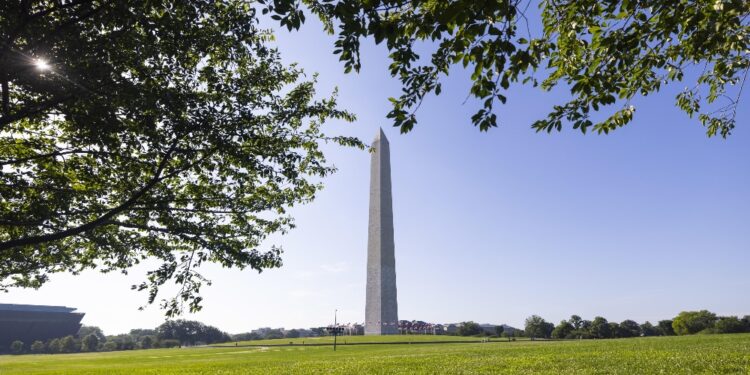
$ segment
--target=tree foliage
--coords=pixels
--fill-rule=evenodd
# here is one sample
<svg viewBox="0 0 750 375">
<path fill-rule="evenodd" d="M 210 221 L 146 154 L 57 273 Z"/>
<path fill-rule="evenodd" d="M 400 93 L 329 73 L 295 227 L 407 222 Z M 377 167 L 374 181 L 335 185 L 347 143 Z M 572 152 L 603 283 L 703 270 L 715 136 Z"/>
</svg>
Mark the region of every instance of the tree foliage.
<svg viewBox="0 0 750 375">
<path fill-rule="evenodd" d="M 595 317 L 593 321 L 584 320 L 579 315 L 574 315 L 568 320 L 561 321 L 551 332 L 551 337 L 557 339 L 593 339 L 626 338 L 644 336 L 668 336 L 678 334 L 682 335 L 699 333 L 704 334 L 713 334 L 750 332 L 750 316 L 746 316 L 741 319 L 735 316 L 721 317 L 717 318 L 715 314 L 705 310 L 700 311 L 682 312 L 672 320 L 661 320 L 656 327 L 647 321 L 640 325 L 632 320 L 625 320 L 620 323 L 609 322 L 603 317 Z M 531 337 L 546 337 L 545 332 L 551 324 L 547 323 L 540 317 L 535 315 L 526 319 L 526 336 Z"/>
<path fill-rule="evenodd" d="M 498 125 L 494 105 L 506 102 L 509 90 L 513 83 L 530 84 L 549 90 L 563 84 L 573 97 L 567 102 L 554 106 L 548 116 L 535 122 L 532 127 L 538 131 L 561 130 L 566 123 L 585 133 L 590 129 L 605 134 L 632 121 L 635 109 L 629 101 L 638 95 L 645 96 L 658 92 L 666 83 L 693 80 L 676 98 L 677 106 L 704 125 L 709 136 L 720 134 L 726 138 L 735 126 L 735 114 L 750 65 L 750 2 L 739 0 L 666 1 L 662 0 L 561 1 L 429 0 L 302 0 L 310 11 L 322 19 L 328 32 L 338 34 L 333 51 L 343 61 L 345 72 L 361 69 L 360 41 L 367 37 L 378 43 L 384 42 L 390 54 L 390 73 L 402 82 L 402 94 L 391 100 L 393 107 L 388 115 L 403 132 L 409 132 L 417 122 L 416 112 L 427 94 L 441 94 L 441 82 L 455 65 L 471 71 L 470 95 L 483 103 L 470 120 L 483 131 Z M 264 11 L 290 30 L 298 28 L 306 20 L 297 0 L 262 0 Z M 528 8 L 537 3 L 541 11 L 541 20 L 532 19 Z M 539 35 L 531 33 L 530 23 L 544 25 Z M 600 120 L 592 112 L 611 107 Z M 416 50 L 429 52 L 429 58 L 422 57 Z"/>
<path fill-rule="evenodd" d="M 155 341 L 153 336 L 152 336 L 146 335 L 148 336 L 143 336 L 139 341 L 139 347 L 142 349 L 149 349 L 153 347 Z"/>
<path fill-rule="evenodd" d="M 255 11 L 248 1 L 235 0 L 105 1 L 8 0 L 0 2 L 0 67 L 0 166 L 0 291 L 14 286 L 39 288 L 53 272 L 78 272 L 88 269 L 123 272 L 143 260 L 154 259 L 162 263 L 133 289 L 148 290 L 148 303 L 154 302 L 160 287 L 171 280 L 177 284 L 176 296 L 160 301 L 168 316 L 178 314 L 186 303 L 192 312 L 200 309 L 200 286 L 210 283 L 196 271 L 205 262 L 260 271 L 281 265 L 281 248 L 260 249 L 261 242 L 271 233 L 288 231 L 294 224 L 285 211 L 292 205 L 310 201 L 321 186 L 312 180 L 332 172 L 318 146 L 326 141 L 362 146 L 356 139 L 324 136 L 320 125 L 328 119 L 353 120 L 351 115 L 336 108 L 335 98 L 317 99 L 313 81 L 304 81 L 300 69 L 281 65 L 278 53 L 265 45 L 271 35 L 258 29 Z"/>
<path fill-rule="evenodd" d="M 177 340 L 183 345 L 194 345 L 198 343 L 210 344 L 215 343 L 231 341 L 231 337 L 226 333 L 213 326 L 206 325 L 200 322 L 187 320 L 177 319 L 179 320 L 170 320 L 165 322 L 156 329 L 158 340 Z"/>
<path fill-rule="evenodd" d="M 73 353 L 78 351 L 81 347 L 80 342 L 77 342 L 74 336 L 70 335 L 63 337 L 60 341 L 60 345 L 59 350 L 63 353 Z"/>
<path fill-rule="evenodd" d="M 559 339 L 572 338 L 575 329 L 574 325 L 570 321 L 562 320 L 554 329 L 551 333 L 551 338 Z"/>
<path fill-rule="evenodd" d="M 746 326 L 743 321 L 736 317 L 731 316 L 729 317 L 719 317 L 714 325 L 714 329 L 716 333 L 735 333 L 750 332 L 750 326 Z"/>
<path fill-rule="evenodd" d="M 280 329 L 272 329 L 265 333 L 265 339 L 279 339 L 284 338 L 284 332 Z"/>
<path fill-rule="evenodd" d="M 661 335 L 670 336 L 675 335 L 675 333 L 673 327 L 673 321 L 671 320 L 662 320 L 658 322 L 658 328 L 659 330 Z"/>
<path fill-rule="evenodd" d="M 102 329 L 96 326 L 90 326 L 82 325 L 77 334 L 78 338 L 82 338 L 91 334 L 95 335 L 100 343 L 106 341 L 106 336 L 102 330 Z"/>
<path fill-rule="evenodd" d="M 45 352 L 47 349 L 46 344 L 45 346 L 44 342 L 38 340 L 33 342 L 30 348 L 31 352 L 36 354 L 40 354 Z"/>
<path fill-rule="evenodd" d="M 256 332 L 247 332 L 243 333 L 235 334 L 231 335 L 231 341 L 244 341 L 259 340 L 264 338 L 261 335 Z"/>
<path fill-rule="evenodd" d="M 472 336 L 482 334 L 483 330 L 479 324 L 475 322 L 471 321 L 467 321 L 462 323 L 457 330 L 457 334 L 460 336 Z"/>
<path fill-rule="evenodd" d="M 129 331 L 129 335 L 134 338 L 135 341 L 140 341 L 142 337 L 150 336 L 154 336 L 158 335 L 158 332 L 154 329 L 132 329 Z"/>
<path fill-rule="evenodd" d="M 580 316 L 573 314 L 575 315 L 571 315 L 570 319 L 568 321 L 573 327 L 573 329 L 578 330 L 584 328 L 584 321 Z"/>
<path fill-rule="evenodd" d="M 285 333 L 285 338 L 299 338 L 300 336 L 300 334 L 298 330 L 296 329 L 291 329 Z"/>
<path fill-rule="evenodd" d="M 607 319 L 602 317 L 598 316 L 594 318 L 591 324 L 590 331 L 593 337 L 601 339 L 610 338 L 612 337 L 612 331 Z"/>
<path fill-rule="evenodd" d="M 92 352 L 97 351 L 98 347 L 100 341 L 97 335 L 92 333 L 85 336 L 81 339 L 81 351 L 88 352 Z"/>
<path fill-rule="evenodd" d="M 495 327 L 495 334 L 497 337 L 501 337 L 505 331 L 505 327 L 501 325 Z"/>
<path fill-rule="evenodd" d="M 678 335 L 694 334 L 713 327 L 717 319 L 715 314 L 706 310 L 702 310 L 700 311 L 684 311 L 679 313 L 678 316 L 673 319 L 672 325 L 674 332 Z"/>
<path fill-rule="evenodd" d="M 641 335 L 641 326 L 636 322 L 632 320 L 623 320 L 619 325 L 619 333 L 616 337 L 637 337 Z"/>
<path fill-rule="evenodd" d="M 61 339 L 57 338 L 50 340 L 47 346 L 47 349 L 49 353 L 61 353 L 62 351 L 61 343 Z"/>
<path fill-rule="evenodd" d="M 10 347 L 11 353 L 16 354 L 22 354 L 24 350 L 24 344 L 21 340 L 16 340 L 11 343 Z"/>
<path fill-rule="evenodd" d="M 548 322 L 539 316 L 537 315 L 532 315 L 525 320 L 525 326 L 524 331 L 527 337 L 534 338 L 549 338 L 554 329 L 554 324 Z"/>
<path fill-rule="evenodd" d="M 136 349 L 136 341 L 134 337 L 128 334 L 120 334 L 114 335 L 107 336 L 107 343 L 114 343 L 115 345 L 114 350 L 132 350 Z"/>
<path fill-rule="evenodd" d="M 655 327 L 648 321 L 646 321 L 646 322 L 640 325 L 641 334 L 646 337 L 651 336 L 656 336 L 660 334 L 660 331 L 658 327 L 659 326 Z"/>
</svg>

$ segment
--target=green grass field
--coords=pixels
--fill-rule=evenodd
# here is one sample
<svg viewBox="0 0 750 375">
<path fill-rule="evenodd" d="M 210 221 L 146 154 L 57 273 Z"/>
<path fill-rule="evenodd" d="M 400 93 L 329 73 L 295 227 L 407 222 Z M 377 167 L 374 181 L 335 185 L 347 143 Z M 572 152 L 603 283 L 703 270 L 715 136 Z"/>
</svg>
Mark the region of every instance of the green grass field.
<svg viewBox="0 0 750 375">
<path fill-rule="evenodd" d="M 750 374 L 750 334 L 704 335 L 680 337 L 660 337 L 606 340 L 562 341 L 530 341 L 473 343 L 367 345 L 341 345 L 335 353 L 330 346 L 236 347 L 212 347 L 150 350 L 87 354 L 0 356 L 0 374 L 128 374 L 137 373 L 160 374 L 274 374 L 278 373 L 327 374 L 397 373 L 410 374 L 470 374 L 501 373 L 636 374 L 663 373 Z M 357 337 L 356 340 L 394 340 L 394 337 Z M 416 341 L 435 337 L 410 337 Z"/>
<path fill-rule="evenodd" d="M 481 342 L 483 338 L 473 337 L 450 336 L 436 335 L 392 335 L 390 336 L 340 336 L 336 339 L 339 344 L 348 343 L 357 343 L 386 342 L 390 343 L 397 342 L 435 342 L 452 341 L 475 342 Z M 292 343 L 296 345 L 309 344 L 333 344 L 334 339 L 331 335 L 325 337 L 286 339 L 260 340 L 239 342 L 238 345 L 280 345 Z M 218 344 L 217 346 L 235 345 L 233 342 L 228 344 Z M 495 341 L 502 341 L 502 339 L 491 339 Z"/>
</svg>

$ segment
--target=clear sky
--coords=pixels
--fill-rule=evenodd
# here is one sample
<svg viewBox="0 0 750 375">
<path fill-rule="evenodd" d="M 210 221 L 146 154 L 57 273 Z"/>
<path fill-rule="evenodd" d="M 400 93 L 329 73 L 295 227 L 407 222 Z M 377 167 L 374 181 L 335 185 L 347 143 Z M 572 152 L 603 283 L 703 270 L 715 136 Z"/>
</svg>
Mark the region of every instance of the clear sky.
<svg viewBox="0 0 750 375">
<path fill-rule="evenodd" d="M 727 140 L 706 137 L 704 128 L 674 107 L 673 98 L 682 85 L 672 85 L 658 95 L 633 101 L 637 110 L 632 124 L 607 136 L 583 135 L 570 129 L 549 135 L 533 133 L 529 125 L 567 97 L 564 91 L 546 93 L 530 88 L 514 88 L 499 112 L 501 127 L 482 134 L 468 120 L 480 104 L 467 100 L 468 79 L 459 68 L 444 83 L 442 96 L 429 98 L 419 110 L 419 125 L 410 134 L 400 135 L 385 118 L 389 108 L 388 97 L 399 95 L 399 83 L 388 75 L 385 48 L 363 43 L 363 72 L 346 75 L 332 50 L 333 41 L 310 16 L 301 33 L 280 32 L 277 43 L 286 61 L 299 63 L 309 73 L 319 72 L 321 95 L 339 87 L 341 105 L 359 115 L 356 124 L 330 123 L 326 133 L 356 135 L 369 142 L 382 125 L 391 146 L 399 318 L 439 322 L 476 321 L 522 326 L 525 318 L 535 313 L 555 323 L 576 313 L 589 320 L 598 315 L 614 320 L 654 321 L 673 317 L 682 310 L 707 309 L 723 315 L 750 315 L 750 272 L 750 123 L 750 95 L 745 94 L 734 134 Z M 340 322 L 364 322 L 369 169 L 369 155 L 364 151 L 326 146 L 328 159 L 339 168 L 313 203 L 292 209 L 298 227 L 286 236 L 273 238 L 264 246 L 283 245 L 285 266 L 261 273 L 205 266 L 204 273 L 214 284 L 204 289 L 204 310 L 187 316 L 236 334 L 265 326 L 292 328 L 329 325 L 337 308 Z M 75 306 L 86 314 L 84 324 L 101 326 L 108 335 L 161 324 L 164 315 L 155 305 L 138 312 L 148 296 L 128 289 L 149 270 L 146 264 L 125 275 L 88 272 L 79 276 L 57 275 L 41 290 L 16 290 L 0 295 L 0 302 Z"/>
</svg>

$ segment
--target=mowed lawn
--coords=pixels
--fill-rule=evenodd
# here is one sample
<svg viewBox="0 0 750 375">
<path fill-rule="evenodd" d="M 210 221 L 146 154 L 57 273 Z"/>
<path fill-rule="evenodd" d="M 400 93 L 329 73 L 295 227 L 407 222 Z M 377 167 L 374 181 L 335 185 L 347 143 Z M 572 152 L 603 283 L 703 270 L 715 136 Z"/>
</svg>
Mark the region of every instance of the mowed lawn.
<svg viewBox="0 0 750 375">
<path fill-rule="evenodd" d="M 383 343 L 397 343 L 412 342 L 416 343 L 423 342 L 443 342 L 450 341 L 472 342 L 479 343 L 483 341 L 483 338 L 473 337 L 451 336 L 439 335 L 390 335 L 386 336 L 339 336 L 336 342 L 340 344 L 351 343 L 370 343 L 374 342 Z M 332 345 L 334 341 L 333 336 L 326 336 L 324 337 L 312 337 L 289 339 L 290 338 L 281 339 L 242 341 L 238 342 L 239 345 L 279 345 L 291 343 L 295 345 L 322 344 Z M 214 346 L 236 345 L 232 342 L 225 344 L 218 344 Z M 493 338 L 492 341 L 503 341 L 508 339 L 501 339 Z M 519 338 L 516 340 L 529 340 L 525 338 Z"/>
<path fill-rule="evenodd" d="M 335 353 L 329 346 L 241 347 L 214 347 L 150 350 L 87 354 L 0 356 L 0 374 L 129 374 L 138 373 L 161 374 L 284 374 L 292 373 L 309 374 L 360 374 L 365 373 L 388 374 L 473 374 L 496 373 L 640 374 L 663 373 L 750 374 L 750 334 L 702 335 L 682 337 L 659 337 L 607 340 L 561 341 L 529 341 L 474 343 L 362 345 L 341 345 Z"/>
</svg>

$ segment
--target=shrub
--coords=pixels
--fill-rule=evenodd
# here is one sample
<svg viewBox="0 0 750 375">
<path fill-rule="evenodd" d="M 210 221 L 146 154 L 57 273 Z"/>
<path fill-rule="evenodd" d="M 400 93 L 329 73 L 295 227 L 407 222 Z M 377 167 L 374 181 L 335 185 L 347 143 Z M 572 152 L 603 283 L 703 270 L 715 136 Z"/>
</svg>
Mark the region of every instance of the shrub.
<svg viewBox="0 0 750 375">
<path fill-rule="evenodd" d="M 479 324 L 472 321 L 464 322 L 463 323 L 457 330 L 458 335 L 463 336 L 474 336 L 479 334 L 483 332 L 483 331 Z"/>
<path fill-rule="evenodd" d="M 38 354 L 43 353 L 46 351 L 46 347 L 44 343 L 41 341 L 34 341 L 31 346 L 30 348 L 32 353 L 34 353 Z"/>
<path fill-rule="evenodd" d="M 68 353 L 73 353 L 78 351 L 80 347 L 80 345 L 73 336 L 67 336 L 60 340 L 60 342 L 61 352 Z"/>
<path fill-rule="evenodd" d="M 10 349 L 13 354 L 19 354 L 23 353 L 24 349 L 24 343 L 19 340 L 18 340 L 11 342 Z"/>
<path fill-rule="evenodd" d="M 172 348 L 180 346 L 181 344 L 178 340 L 172 339 L 164 339 L 166 340 L 161 340 L 160 346 L 163 348 Z"/>
<path fill-rule="evenodd" d="M 650 322 L 646 321 L 645 323 L 640 326 L 642 336 L 656 336 L 660 333 L 658 327 L 654 327 Z"/>
<path fill-rule="evenodd" d="M 560 324 L 553 329 L 551 336 L 556 339 L 562 339 L 568 337 L 574 330 L 574 326 L 566 320 L 562 320 Z"/>
<path fill-rule="evenodd" d="M 537 315 L 532 315 L 525 320 L 525 331 L 529 337 L 533 338 L 549 338 L 551 334 L 555 327 L 554 324 L 545 321 L 544 319 Z"/>
<path fill-rule="evenodd" d="M 618 337 L 637 337 L 641 335 L 641 327 L 635 321 L 631 320 L 625 320 L 619 324 Z"/>
<path fill-rule="evenodd" d="M 715 324 L 715 333 L 738 333 L 745 332 L 745 327 L 742 321 L 736 317 L 720 317 Z"/>
<path fill-rule="evenodd" d="M 298 330 L 296 329 L 291 329 L 285 333 L 285 338 L 299 338 L 300 336 L 300 334 Z"/>
<path fill-rule="evenodd" d="M 564 337 L 567 339 L 591 339 L 595 338 L 591 333 L 586 330 L 575 330 L 573 331 Z"/>
<path fill-rule="evenodd" d="M 675 317 L 672 323 L 672 326 L 676 334 L 681 335 L 693 334 L 712 328 L 717 319 L 716 315 L 706 310 L 699 311 L 683 311 Z"/>
<path fill-rule="evenodd" d="M 118 335 L 113 335 L 107 336 L 107 341 L 115 342 L 117 346 L 117 350 L 130 350 L 135 349 L 136 345 L 134 341 L 132 336 L 128 334 L 122 334 Z"/>
<path fill-rule="evenodd" d="M 591 334 L 596 338 L 601 338 L 599 339 L 607 338 L 611 338 L 612 336 L 611 328 L 609 322 L 605 318 L 597 316 L 592 322 L 590 330 Z"/>
<path fill-rule="evenodd" d="M 153 345 L 154 341 L 153 336 L 143 336 L 140 341 L 138 346 L 142 349 L 149 349 L 153 347 Z"/>
<path fill-rule="evenodd" d="M 657 330 L 658 328 L 658 334 L 664 336 L 670 336 L 675 335 L 675 333 L 673 327 L 673 321 L 671 320 L 662 320 L 658 322 Z"/>
<path fill-rule="evenodd" d="M 99 343 L 99 338 L 94 334 L 87 334 L 82 340 L 81 346 L 81 350 L 85 352 L 93 352 L 97 350 Z"/>
<path fill-rule="evenodd" d="M 744 332 L 750 332 L 750 315 L 745 315 L 741 320 L 742 323 L 744 328 Z"/>
<path fill-rule="evenodd" d="M 58 353 L 62 352 L 61 341 L 61 340 L 56 338 L 51 340 L 50 340 L 47 346 L 49 352 L 52 353 Z"/>
</svg>

